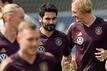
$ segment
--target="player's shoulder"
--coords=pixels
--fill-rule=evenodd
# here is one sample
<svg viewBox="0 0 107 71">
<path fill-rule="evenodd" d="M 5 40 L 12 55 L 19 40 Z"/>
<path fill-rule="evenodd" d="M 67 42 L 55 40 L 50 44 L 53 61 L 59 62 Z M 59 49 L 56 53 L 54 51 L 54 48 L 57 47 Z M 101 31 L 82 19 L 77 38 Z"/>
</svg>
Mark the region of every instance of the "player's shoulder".
<svg viewBox="0 0 107 71">
<path fill-rule="evenodd" d="M 73 25 L 74 27 L 75 23 L 76 22 L 74 22 L 70 24 L 67 30 L 67 31 L 71 29 Z"/>
<path fill-rule="evenodd" d="M 0 33 L 0 46 L 3 45 L 7 45 L 7 40 L 1 32 Z"/>
<path fill-rule="evenodd" d="M 107 19 L 104 19 L 100 17 L 97 17 L 97 21 L 106 23 L 107 25 Z"/>
<path fill-rule="evenodd" d="M 107 19 L 103 19 L 102 17 L 102 22 L 106 27 L 107 25 Z"/>
<path fill-rule="evenodd" d="M 79 22 L 74 22 L 70 24 L 67 30 L 67 33 L 75 28 L 79 25 L 81 25 L 81 23 Z"/>
<path fill-rule="evenodd" d="M 68 26 L 70 27 L 75 26 L 77 22 L 73 22 Z"/>
<path fill-rule="evenodd" d="M 0 32 L 0 43 L 2 41 L 6 41 L 7 40 L 4 35 Z"/>
<path fill-rule="evenodd" d="M 66 36 L 65 32 L 59 31 L 60 30 L 55 30 L 55 34 L 60 37 L 66 37 Z"/>
</svg>

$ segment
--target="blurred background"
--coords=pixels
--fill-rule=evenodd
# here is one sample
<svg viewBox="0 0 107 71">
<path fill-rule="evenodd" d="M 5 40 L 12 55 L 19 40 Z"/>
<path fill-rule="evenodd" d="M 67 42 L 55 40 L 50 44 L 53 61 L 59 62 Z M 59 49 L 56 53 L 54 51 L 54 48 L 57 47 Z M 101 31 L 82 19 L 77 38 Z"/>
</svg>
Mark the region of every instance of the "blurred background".
<svg viewBox="0 0 107 71">
<path fill-rule="evenodd" d="M 66 31 L 68 27 L 74 20 L 71 13 L 71 4 L 72 0 L 13 0 L 13 2 L 18 4 L 23 7 L 25 11 L 31 18 L 38 27 L 40 27 L 40 23 L 38 21 L 38 10 L 41 4 L 49 2 L 50 3 L 54 4 L 58 9 L 59 10 L 57 24 L 57 29 L 61 31 L 66 32 Z M 107 17 L 107 0 L 92 0 L 93 4 L 93 9 L 94 7 L 93 14 L 95 15 L 106 19 Z"/>
</svg>

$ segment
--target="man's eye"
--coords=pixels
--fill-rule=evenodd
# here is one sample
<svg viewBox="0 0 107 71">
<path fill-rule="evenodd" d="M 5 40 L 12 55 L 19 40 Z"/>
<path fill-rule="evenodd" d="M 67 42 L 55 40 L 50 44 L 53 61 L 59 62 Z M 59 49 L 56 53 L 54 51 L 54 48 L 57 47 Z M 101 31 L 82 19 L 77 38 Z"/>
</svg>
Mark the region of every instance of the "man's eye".
<svg viewBox="0 0 107 71">
<path fill-rule="evenodd" d="M 50 18 L 46 18 L 46 20 L 50 20 Z"/>
<path fill-rule="evenodd" d="M 55 20 L 57 18 L 55 17 L 51 19 Z"/>
<path fill-rule="evenodd" d="M 30 41 L 31 41 L 34 39 L 32 38 L 27 39 Z"/>
</svg>

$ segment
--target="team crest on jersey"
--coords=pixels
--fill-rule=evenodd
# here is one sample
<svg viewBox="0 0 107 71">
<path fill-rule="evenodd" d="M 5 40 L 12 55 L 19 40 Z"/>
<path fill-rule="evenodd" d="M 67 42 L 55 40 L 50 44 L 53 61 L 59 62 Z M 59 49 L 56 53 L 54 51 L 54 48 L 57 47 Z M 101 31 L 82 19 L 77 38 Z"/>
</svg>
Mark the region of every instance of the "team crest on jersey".
<svg viewBox="0 0 107 71">
<path fill-rule="evenodd" d="M 57 46 L 61 46 L 62 44 L 62 39 L 60 37 L 56 37 L 58 38 L 55 38 L 55 42 Z"/>
<path fill-rule="evenodd" d="M 84 41 L 84 38 L 82 36 L 78 36 L 77 39 L 77 44 L 82 45 Z"/>
<path fill-rule="evenodd" d="M 96 35 L 101 35 L 102 33 L 102 27 L 96 27 L 95 30 Z"/>
</svg>

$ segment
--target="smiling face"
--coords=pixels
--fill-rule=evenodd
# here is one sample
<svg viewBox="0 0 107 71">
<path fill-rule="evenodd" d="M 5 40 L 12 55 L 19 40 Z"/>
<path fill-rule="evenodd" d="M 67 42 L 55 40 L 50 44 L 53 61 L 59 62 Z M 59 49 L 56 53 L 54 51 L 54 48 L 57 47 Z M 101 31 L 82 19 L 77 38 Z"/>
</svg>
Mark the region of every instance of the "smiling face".
<svg viewBox="0 0 107 71">
<path fill-rule="evenodd" d="M 30 55 L 35 55 L 37 51 L 36 51 L 39 46 L 39 42 L 40 44 L 39 39 L 39 31 L 37 30 L 28 29 L 24 29 L 20 35 L 18 37 L 18 42 L 20 46 L 20 50 L 25 54 Z"/>
<path fill-rule="evenodd" d="M 56 22 L 56 18 L 57 16 L 55 12 L 45 12 L 43 17 L 40 17 L 41 22 L 43 27 L 45 30 L 50 32 L 55 30 Z"/>
<path fill-rule="evenodd" d="M 92 4 L 91 0 L 75 0 L 73 1 L 71 7 L 72 5 L 71 9 L 72 7 L 71 11 L 72 9 L 72 16 L 74 16 L 77 22 L 79 21 L 80 22 L 84 22 L 85 21 L 87 16 L 91 15 L 92 9 Z"/>
<path fill-rule="evenodd" d="M 82 21 L 84 17 L 84 13 L 83 13 L 80 11 L 78 6 L 77 3 L 73 2 L 75 3 L 72 3 L 72 10 L 71 8 L 72 12 L 72 16 L 74 16 L 77 22 L 80 21 Z"/>
<path fill-rule="evenodd" d="M 24 20 L 24 12 L 23 8 L 22 8 L 16 4 L 9 4 L 5 5 L 2 9 L 3 19 L 4 19 L 4 23 L 7 23 L 3 25 L 7 26 L 8 26 L 8 27 L 13 29 L 17 31 L 18 26 L 20 22 Z"/>
</svg>

